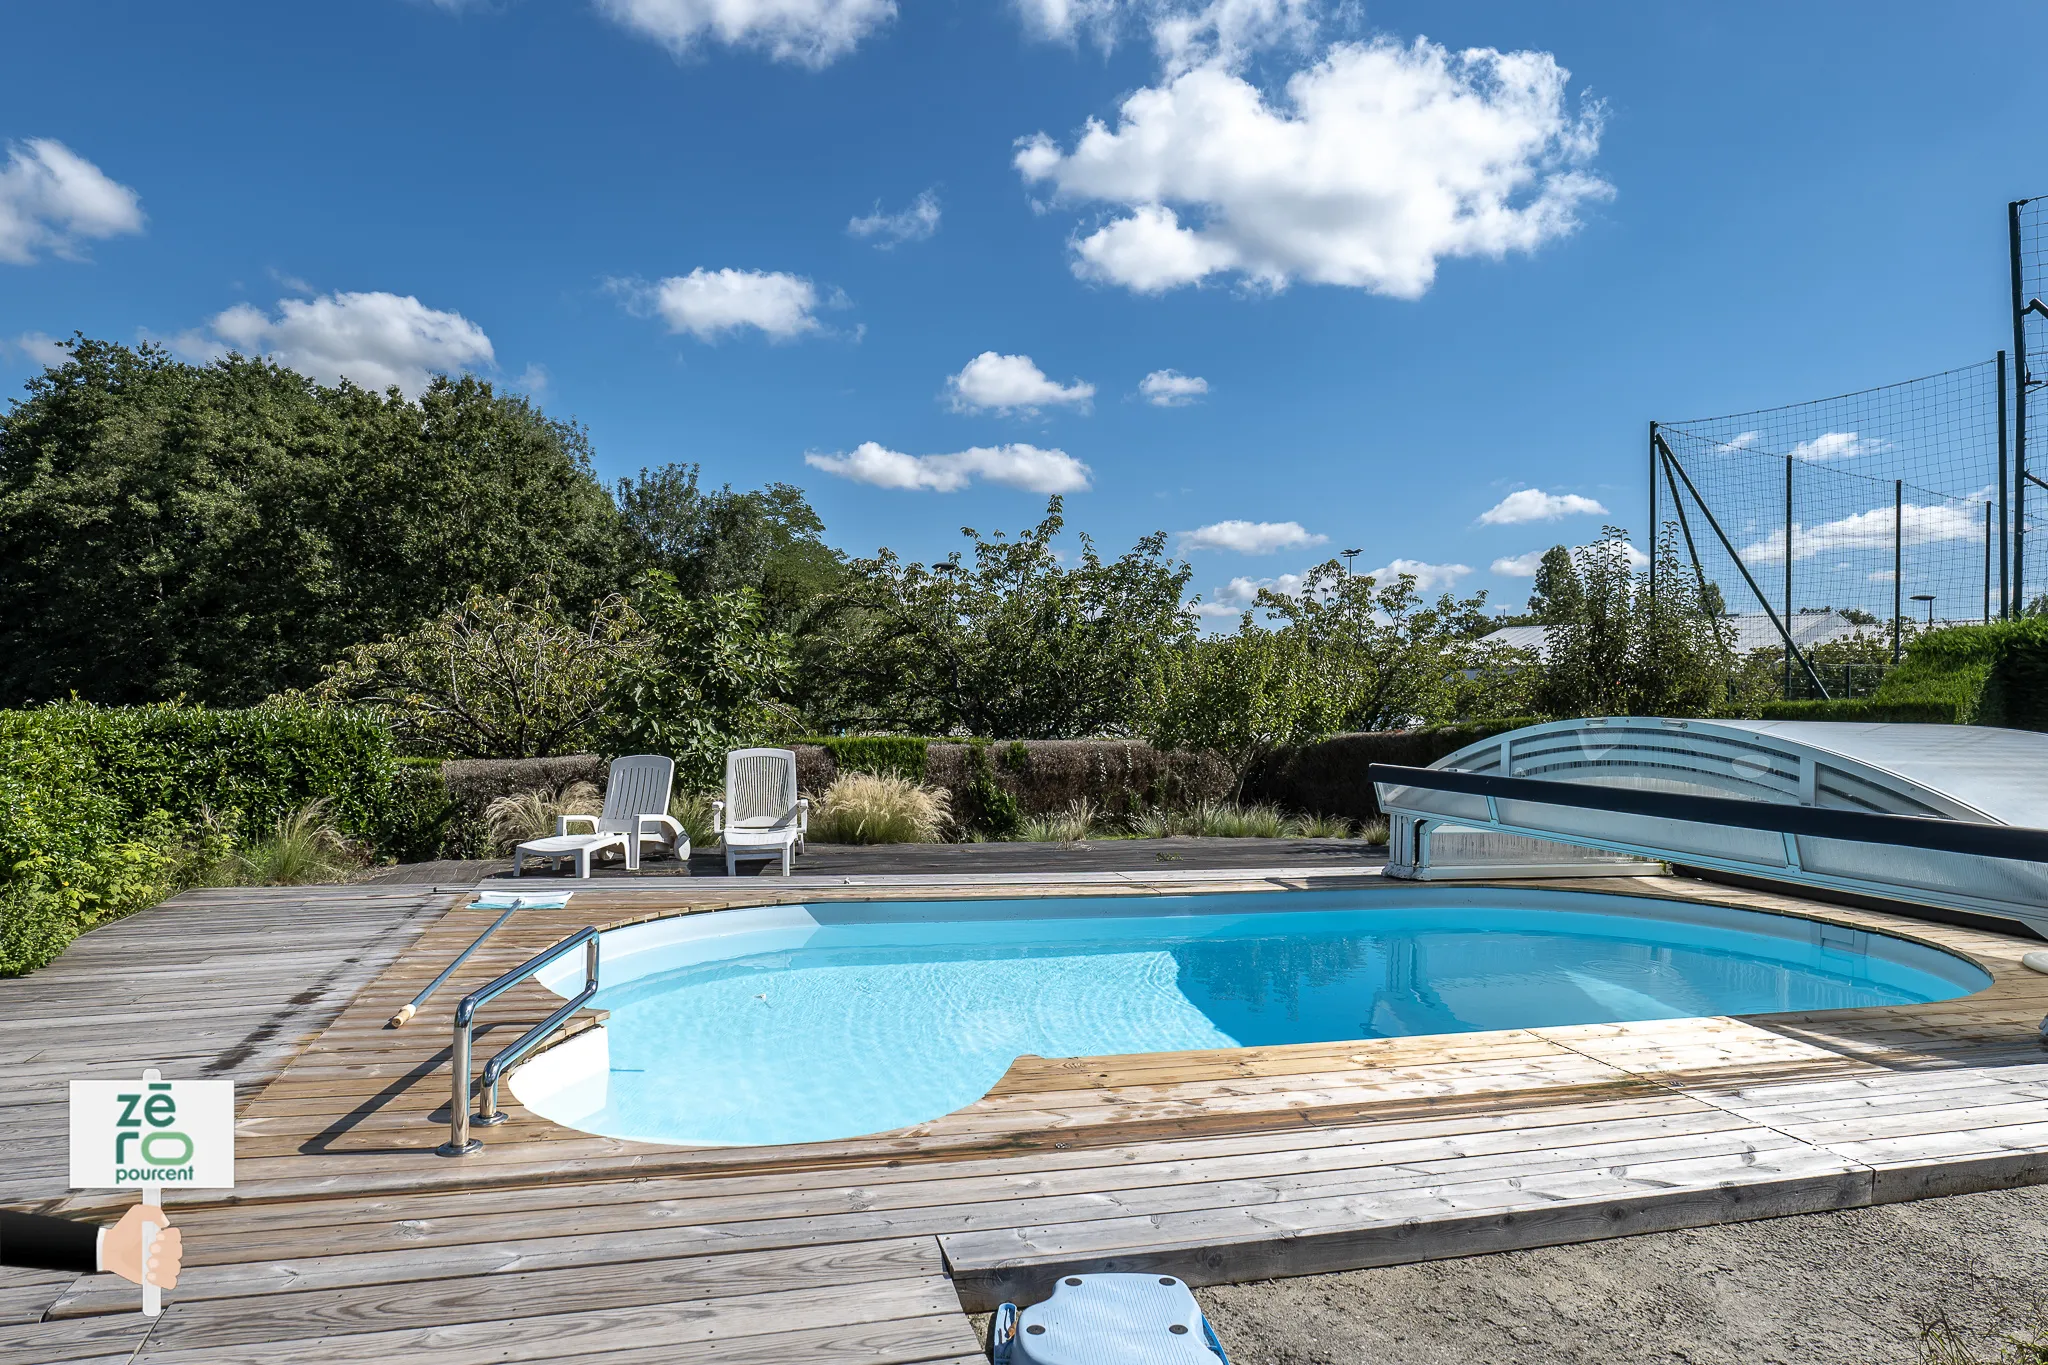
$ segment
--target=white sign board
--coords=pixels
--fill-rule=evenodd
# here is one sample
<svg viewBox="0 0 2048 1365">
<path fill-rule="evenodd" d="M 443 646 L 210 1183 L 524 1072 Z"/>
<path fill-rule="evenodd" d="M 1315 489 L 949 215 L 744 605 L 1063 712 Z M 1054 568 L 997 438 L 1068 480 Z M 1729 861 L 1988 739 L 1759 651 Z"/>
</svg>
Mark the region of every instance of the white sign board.
<svg viewBox="0 0 2048 1365">
<path fill-rule="evenodd" d="M 233 1082 L 227 1081 L 160 1080 L 153 1071 L 140 1080 L 70 1082 L 70 1186 L 76 1189 L 162 1187 L 225 1188 L 233 1187 Z"/>
</svg>

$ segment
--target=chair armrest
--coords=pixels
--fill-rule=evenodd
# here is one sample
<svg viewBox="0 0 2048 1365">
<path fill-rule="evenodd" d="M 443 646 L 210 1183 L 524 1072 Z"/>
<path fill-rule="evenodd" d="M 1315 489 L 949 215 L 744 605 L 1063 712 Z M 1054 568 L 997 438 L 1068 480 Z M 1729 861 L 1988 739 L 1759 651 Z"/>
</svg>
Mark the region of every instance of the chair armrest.
<svg viewBox="0 0 2048 1365">
<path fill-rule="evenodd" d="M 809 798 L 799 798 L 797 805 L 798 827 L 801 832 L 808 833 L 808 816 L 811 804 Z"/>
<path fill-rule="evenodd" d="M 584 814 L 564 814 L 557 817 L 557 836 L 565 836 L 573 832 L 570 827 L 572 823 L 579 822 L 587 823 L 589 827 L 587 833 L 597 834 L 598 816 Z"/>
<path fill-rule="evenodd" d="M 722 833 L 724 829 L 724 821 L 725 801 L 715 799 L 710 803 L 712 818 L 712 833 L 717 834 Z"/>
<path fill-rule="evenodd" d="M 673 846 L 680 846 L 687 838 L 679 821 L 664 814 L 642 814 L 636 817 L 636 834 L 643 838 L 651 831 L 662 836 Z"/>
</svg>

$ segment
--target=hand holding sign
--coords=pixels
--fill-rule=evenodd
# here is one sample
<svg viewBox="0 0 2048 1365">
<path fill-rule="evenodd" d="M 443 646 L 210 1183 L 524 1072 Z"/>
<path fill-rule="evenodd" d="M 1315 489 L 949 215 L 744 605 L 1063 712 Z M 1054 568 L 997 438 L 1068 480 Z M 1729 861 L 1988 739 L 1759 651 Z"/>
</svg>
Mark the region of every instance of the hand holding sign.
<svg viewBox="0 0 2048 1365">
<path fill-rule="evenodd" d="M 107 1229 L 101 1251 L 102 1268 L 138 1284 L 148 1284 L 160 1288 L 175 1288 L 182 1258 L 182 1236 L 180 1230 L 170 1226 L 170 1221 L 160 1207 L 144 1204 L 130 1208 L 115 1226 Z M 145 1281 L 145 1224 L 152 1226 L 155 1232 L 147 1257 L 147 1277 Z"/>
<path fill-rule="evenodd" d="M 70 1084 L 70 1182 L 73 1188 L 140 1188 L 143 1201 L 108 1232 L 103 1249 L 105 1267 L 144 1286 L 144 1313 L 153 1316 L 160 1311 L 159 1289 L 174 1286 L 182 1257 L 182 1237 L 161 1211 L 159 1190 L 164 1185 L 223 1188 L 233 1186 L 233 1087 L 230 1081 L 164 1081 L 154 1068 L 139 1082 L 75 1081 Z"/>
</svg>

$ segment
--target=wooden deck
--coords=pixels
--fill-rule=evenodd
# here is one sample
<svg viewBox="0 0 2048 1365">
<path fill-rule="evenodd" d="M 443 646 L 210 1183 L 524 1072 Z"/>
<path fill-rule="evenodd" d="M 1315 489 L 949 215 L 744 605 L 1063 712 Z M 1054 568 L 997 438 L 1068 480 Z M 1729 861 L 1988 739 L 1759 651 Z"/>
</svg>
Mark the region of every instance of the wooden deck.
<svg viewBox="0 0 2048 1365">
<path fill-rule="evenodd" d="M 394 941 L 458 896 L 388 886 L 391 959 L 325 1027 L 282 1026 L 265 1039 L 299 1048 L 281 1071 L 221 1024 L 195 1027 L 175 1055 L 77 1045 L 76 1057 L 261 1081 L 241 1112 L 234 1198 L 172 1204 L 187 1234 L 188 1273 L 153 1329 L 133 1314 L 134 1290 L 105 1277 L 0 1279 L 0 1361 L 254 1362 L 311 1361 L 838 1362 L 851 1365 L 965 1364 L 980 1357 L 961 1308 L 1035 1296 L 1066 1269 L 1160 1269 L 1201 1284 L 1442 1257 L 2048 1180 L 2048 1062 L 2034 1031 L 2048 1004 L 2048 980 L 2017 965 L 2034 942 L 1670 879 L 1601 880 L 1582 889 L 1715 900 L 1902 933 L 1966 953 L 1994 973 L 1993 986 L 1965 1000 L 1891 1009 L 1547 1029 L 1104 1059 L 1021 1059 L 986 1098 L 954 1114 L 884 1137 L 773 1148 L 687 1149 L 596 1138 L 518 1110 L 466 1160 L 432 1155 L 446 1134 L 448 1012 L 462 993 L 579 927 L 742 904 L 915 895 L 1138 894 L 1311 885 L 1386 889 L 1375 875 L 1124 874 L 1085 880 L 893 885 L 617 881 L 580 886 L 570 911 L 522 914 L 402 1031 L 382 1023 L 492 917 L 465 907 L 438 914 L 409 944 Z M 349 893 L 278 892 L 248 908 L 181 899 L 130 923 L 197 913 L 211 926 L 202 953 L 271 955 L 270 989 L 305 992 L 346 956 L 368 977 L 363 950 L 301 948 L 297 933 L 347 936 L 322 908 Z M 0 985 L 0 1025 L 25 1033 L 59 995 L 81 1022 L 137 999 L 120 961 L 65 958 L 47 974 Z M 482 1057 L 559 1002 L 528 985 L 489 1008 Z M 48 1098 L 13 1105 L 6 1120 L 50 1138 L 63 1122 Z M 60 1195 L 61 1175 L 41 1175 L 8 1198 L 21 1204 Z"/>
</svg>

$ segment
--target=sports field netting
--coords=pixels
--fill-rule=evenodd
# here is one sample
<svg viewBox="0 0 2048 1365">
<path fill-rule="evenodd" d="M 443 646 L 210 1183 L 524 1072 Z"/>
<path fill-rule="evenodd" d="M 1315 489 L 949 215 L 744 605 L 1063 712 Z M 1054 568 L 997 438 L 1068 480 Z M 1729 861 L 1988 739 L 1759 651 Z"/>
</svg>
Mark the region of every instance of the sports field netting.
<svg viewBox="0 0 2048 1365">
<path fill-rule="evenodd" d="M 1974 621 L 1999 615 L 1999 365 L 1989 361 L 1913 380 L 1815 401 L 1724 416 L 1659 423 L 1657 429 L 1678 468 L 1658 471 L 1657 518 L 1674 521 L 1673 486 L 1702 572 L 1735 612 L 1785 611 L 1788 570 L 1793 612 L 1853 608 L 1889 622 L 1893 614 L 1895 563 L 1900 610 L 1910 620 Z"/>
</svg>

